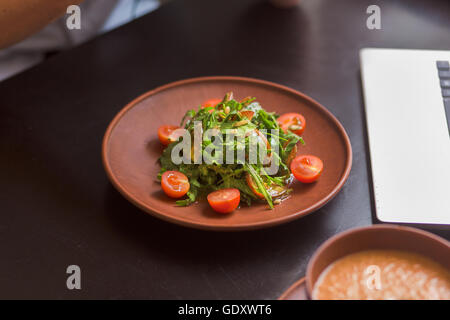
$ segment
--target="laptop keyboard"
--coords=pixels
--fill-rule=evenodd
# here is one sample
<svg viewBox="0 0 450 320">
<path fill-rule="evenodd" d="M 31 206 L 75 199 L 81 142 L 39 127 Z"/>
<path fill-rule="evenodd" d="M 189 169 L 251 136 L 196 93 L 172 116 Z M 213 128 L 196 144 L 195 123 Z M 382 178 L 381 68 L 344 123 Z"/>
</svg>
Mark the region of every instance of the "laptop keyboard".
<svg viewBox="0 0 450 320">
<path fill-rule="evenodd" d="M 436 63 L 438 71 L 444 104 L 448 128 L 450 134 L 450 65 L 449 61 L 437 61 Z"/>
</svg>

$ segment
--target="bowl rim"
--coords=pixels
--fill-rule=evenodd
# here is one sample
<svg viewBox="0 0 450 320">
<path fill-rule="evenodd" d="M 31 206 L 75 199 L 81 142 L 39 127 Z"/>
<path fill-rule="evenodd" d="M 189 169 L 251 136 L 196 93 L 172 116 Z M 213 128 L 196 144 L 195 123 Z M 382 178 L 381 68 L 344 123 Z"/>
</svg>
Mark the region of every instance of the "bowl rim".
<svg viewBox="0 0 450 320">
<path fill-rule="evenodd" d="M 430 232 L 426 231 L 416 228 L 407 226 L 403 226 L 391 224 L 379 224 L 377 225 L 373 225 L 353 228 L 342 232 L 335 235 L 328 239 L 317 248 L 308 263 L 305 277 L 306 281 L 306 290 L 309 298 L 313 300 L 312 295 L 314 285 L 312 282 L 312 273 L 315 265 L 317 261 L 323 253 L 329 246 L 338 241 L 353 234 L 367 232 L 373 230 L 391 230 L 395 232 L 406 232 L 408 233 L 422 236 L 442 245 L 446 246 L 450 249 L 450 242 L 445 239 Z"/>
<path fill-rule="evenodd" d="M 285 291 L 282 294 L 277 300 L 289 300 L 289 298 L 295 290 L 297 290 L 299 287 L 304 286 L 304 290 L 306 295 L 308 295 L 306 291 L 306 277 L 302 277 L 295 282 Z"/>
<path fill-rule="evenodd" d="M 140 95 L 127 104 L 117 113 L 109 124 L 102 140 L 102 163 L 108 178 L 112 184 L 126 199 L 145 212 L 163 220 L 180 225 L 204 230 L 225 231 L 229 231 L 250 230 L 273 226 L 289 222 L 309 214 L 317 210 L 323 206 L 336 196 L 347 180 L 351 170 L 353 157 L 350 139 L 345 129 L 338 119 L 326 108 L 314 99 L 296 90 L 286 86 L 269 81 L 247 77 L 233 76 L 205 76 L 178 80 L 155 88 Z M 211 81 L 234 81 L 274 87 L 281 90 L 297 96 L 318 108 L 322 112 L 330 119 L 337 128 L 344 141 L 347 155 L 344 172 L 336 185 L 327 196 L 309 207 L 288 216 L 281 217 L 267 221 L 260 221 L 236 225 L 211 225 L 207 223 L 196 222 L 183 218 L 175 218 L 168 216 L 161 210 L 157 210 L 150 208 L 143 202 L 136 198 L 122 185 L 114 174 L 108 159 L 108 148 L 111 135 L 116 126 L 124 115 L 138 103 L 144 100 L 150 96 L 171 88 L 187 84 L 199 82 L 208 82 Z"/>
</svg>

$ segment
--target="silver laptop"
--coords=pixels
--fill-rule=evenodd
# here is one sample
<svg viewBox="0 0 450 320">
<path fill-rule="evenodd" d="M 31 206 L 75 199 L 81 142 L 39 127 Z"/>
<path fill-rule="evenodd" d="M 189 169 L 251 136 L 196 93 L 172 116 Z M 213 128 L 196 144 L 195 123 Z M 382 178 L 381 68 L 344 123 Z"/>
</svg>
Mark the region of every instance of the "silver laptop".
<svg viewBox="0 0 450 320">
<path fill-rule="evenodd" d="M 376 215 L 381 222 L 407 224 L 448 229 L 450 225 L 450 60 L 450 51 L 412 50 L 382 49 L 366 48 L 360 51 L 361 70 L 364 94 Z"/>
</svg>

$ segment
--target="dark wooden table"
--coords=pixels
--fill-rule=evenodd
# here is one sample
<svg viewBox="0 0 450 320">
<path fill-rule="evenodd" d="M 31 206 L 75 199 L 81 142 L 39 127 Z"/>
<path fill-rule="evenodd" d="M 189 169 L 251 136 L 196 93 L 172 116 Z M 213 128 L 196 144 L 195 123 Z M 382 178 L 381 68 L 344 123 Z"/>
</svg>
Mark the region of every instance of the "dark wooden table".
<svg viewBox="0 0 450 320">
<path fill-rule="evenodd" d="M 307 262 L 316 248 L 329 237 L 346 229 L 373 223 L 364 114 L 359 72 L 358 50 L 366 46 L 429 49 L 450 49 L 450 8 L 449 1 L 303 0 L 300 7 L 290 10 L 275 9 L 263 0 L 191 1 L 177 0 L 142 18 L 79 47 L 53 57 L 44 63 L 0 84 L 0 260 L 0 298 L 69 298 L 276 299 L 290 284 L 304 275 Z M 260 78 L 290 86 L 312 96 L 332 111 L 346 128 L 352 142 L 354 162 L 350 177 L 339 195 L 319 211 L 302 219 L 278 227 L 248 232 L 220 233 L 195 230 L 172 225 L 145 214 L 126 201 L 108 182 L 101 163 L 100 148 L 105 129 L 115 114 L 130 100 L 149 89 L 179 79 L 206 75 L 236 75 Z M 82 272 L 82 289 L 69 291 L 66 287 L 66 267 L 72 264 L 80 265 Z M 371 3 L 381 6 L 382 30 L 367 30 L 366 25 L 366 9 Z M 449 232 L 438 233 L 449 239 Z"/>
</svg>

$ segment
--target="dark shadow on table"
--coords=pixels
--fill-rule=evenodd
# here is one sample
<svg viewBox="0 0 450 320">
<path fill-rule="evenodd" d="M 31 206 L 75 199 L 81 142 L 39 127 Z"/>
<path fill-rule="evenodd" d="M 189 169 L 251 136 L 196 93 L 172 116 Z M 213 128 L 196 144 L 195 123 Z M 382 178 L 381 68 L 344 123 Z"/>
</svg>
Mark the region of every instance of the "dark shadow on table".
<svg viewBox="0 0 450 320">
<path fill-rule="evenodd" d="M 360 121 L 361 121 L 363 125 L 364 143 L 364 148 L 366 151 L 366 163 L 367 173 L 369 184 L 370 198 L 371 210 L 372 222 L 375 224 L 380 223 L 376 216 L 376 211 L 374 194 L 374 190 L 372 174 L 371 160 L 369 146 L 368 133 L 366 119 L 366 112 L 364 102 L 362 79 L 360 70 L 358 70 L 357 78 L 359 90 L 359 99 L 361 102 L 360 107 L 361 105 L 361 117 Z"/>
<path fill-rule="evenodd" d="M 235 61 L 237 65 L 242 65 L 242 62 L 249 61 L 248 68 L 233 71 L 238 74 L 251 76 L 255 73 L 259 74 L 263 68 L 268 66 L 273 65 L 264 76 L 265 79 L 270 80 L 276 76 L 279 67 L 295 68 L 300 74 L 305 67 L 303 59 L 299 59 L 298 54 L 300 52 L 307 56 L 310 54 L 310 46 L 311 38 L 309 17 L 301 6 L 296 7 L 289 9 L 275 7 L 266 1 L 260 1 L 250 6 L 240 16 L 237 23 L 230 29 L 231 35 L 234 40 L 232 43 L 228 43 L 229 50 L 225 50 L 221 53 L 225 61 Z M 274 57 L 281 57 L 275 61 Z M 275 24 L 271 21 L 279 21 Z M 302 24 L 302 28 L 297 27 Z M 266 40 L 271 39 L 270 43 Z"/>
<path fill-rule="evenodd" d="M 113 225 L 117 230 L 118 236 L 126 241 L 133 242 L 133 247 L 139 247 L 151 256 L 155 255 L 182 263 L 204 264 L 213 261 L 223 265 L 237 264 L 254 259 L 263 252 L 283 252 L 289 254 L 288 250 L 299 251 L 291 243 L 314 234 L 315 240 L 321 231 L 321 224 L 326 215 L 322 210 L 293 222 L 270 228 L 248 231 L 226 232 L 220 232 L 200 230 L 180 226 L 163 221 L 142 211 L 130 203 L 117 192 L 110 184 L 107 188 L 107 195 L 105 199 L 105 210 Z M 321 244 L 316 242 L 315 246 Z"/>
</svg>

